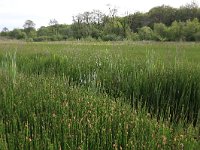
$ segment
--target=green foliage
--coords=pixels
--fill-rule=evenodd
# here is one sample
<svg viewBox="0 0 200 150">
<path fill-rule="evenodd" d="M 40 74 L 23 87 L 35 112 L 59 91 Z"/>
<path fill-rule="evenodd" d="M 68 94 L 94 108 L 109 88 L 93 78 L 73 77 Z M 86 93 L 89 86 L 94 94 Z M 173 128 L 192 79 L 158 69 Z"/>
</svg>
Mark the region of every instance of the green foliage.
<svg viewBox="0 0 200 150">
<path fill-rule="evenodd" d="M 93 149 L 181 149 L 193 149 L 195 150 L 200 148 L 199 127 L 199 119 L 200 99 L 199 44 L 187 43 L 157 43 L 151 44 L 143 42 L 134 43 L 110 42 L 103 43 L 79 41 L 80 42 L 67 42 L 62 44 L 54 43 L 0 43 L 0 99 L 0 148 L 7 149 Z M 17 53 L 12 53 L 14 49 Z"/>
<path fill-rule="evenodd" d="M 185 5 L 186 6 L 181 6 L 178 10 L 177 8 L 176 15 L 176 20 L 182 21 L 185 22 L 188 20 L 194 20 L 192 19 L 196 18 L 200 19 L 199 16 L 200 18 L 200 13 L 199 9 L 200 10 L 198 6 L 198 4 L 193 1 L 193 2 L 190 3 Z"/>
<path fill-rule="evenodd" d="M 2 32 L 0 34 L 2 36 L 8 36 L 9 35 L 9 31 L 8 28 L 4 27 L 2 30 Z"/>
<path fill-rule="evenodd" d="M 143 26 L 145 27 L 140 28 L 138 32 L 139 36 L 141 40 L 153 40 L 154 38 L 154 34 L 153 30 L 149 27 L 147 26 Z"/>
<path fill-rule="evenodd" d="M 35 38 L 37 35 L 37 33 L 35 29 L 35 23 L 31 20 L 26 20 L 23 26 L 24 28 L 24 30 L 23 30 L 26 34 L 27 35 L 27 39 L 25 40 L 31 41 L 33 40 L 29 40 Z"/>
<path fill-rule="evenodd" d="M 73 34 L 73 36 L 77 39 L 79 39 L 87 37 L 90 35 L 90 28 L 88 24 L 82 23 L 74 23 L 71 27 Z"/>
<path fill-rule="evenodd" d="M 156 40 L 161 41 L 166 41 L 166 39 L 168 35 L 168 29 L 165 24 L 161 23 L 158 23 L 154 24 L 154 33 L 156 37 Z"/>
<path fill-rule="evenodd" d="M 36 37 L 37 37 L 37 33 L 35 29 L 31 30 L 27 33 L 28 38 L 32 38 L 32 39 Z M 26 32 L 26 31 L 25 30 L 25 32 Z"/>
<path fill-rule="evenodd" d="M 195 41 L 200 41 L 200 32 L 198 32 L 194 34 Z"/>
<path fill-rule="evenodd" d="M 130 40 L 135 41 L 139 41 L 140 39 L 139 35 L 137 34 L 139 33 L 130 33 L 127 35 L 127 39 Z"/>
<path fill-rule="evenodd" d="M 185 25 L 185 23 L 181 22 L 174 21 L 170 27 L 168 28 L 169 34 L 168 32 L 168 37 L 170 41 L 180 41 L 185 40 L 184 34 L 184 30 L 183 29 Z"/>
<path fill-rule="evenodd" d="M 44 28 L 43 26 L 39 28 L 37 32 L 37 34 L 39 37 L 42 36 L 49 36 L 51 31 L 50 30 L 49 28 L 45 27 Z"/>
<path fill-rule="evenodd" d="M 26 29 L 31 29 L 29 30 L 35 29 L 35 23 L 31 20 L 26 20 L 23 26 L 25 30 Z"/>
<path fill-rule="evenodd" d="M 104 32 L 104 35 L 110 34 L 114 34 L 118 36 L 123 35 L 123 28 L 121 23 L 119 22 L 121 21 L 113 20 L 115 21 L 109 20 L 111 21 L 108 21 L 105 25 L 103 32 Z"/>
<path fill-rule="evenodd" d="M 93 39 L 98 39 L 102 37 L 102 32 L 104 31 L 99 30 L 96 26 L 92 26 L 91 24 L 90 29 L 90 37 L 95 38 Z"/>
<path fill-rule="evenodd" d="M 106 34 L 108 35 L 104 35 L 102 38 L 103 41 L 118 41 L 123 40 L 123 38 L 119 36 L 118 36 L 115 34 Z"/>
<path fill-rule="evenodd" d="M 198 19 L 196 17 L 195 19 L 191 21 L 192 20 L 187 20 L 186 24 L 183 29 L 184 35 L 187 41 L 194 41 L 195 39 L 194 35 L 196 35 L 194 34 L 200 31 L 200 24 Z"/>
<path fill-rule="evenodd" d="M 27 37 L 26 33 L 22 30 L 20 29 L 14 29 L 13 31 L 9 32 L 9 36 L 12 38 L 21 39 L 25 39 Z"/>
<path fill-rule="evenodd" d="M 162 6 L 155 7 L 149 10 L 148 15 L 149 15 L 149 19 L 151 20 L 150 26 L 152 26 L 156 23 L 162 23 L 169 26 L 175 19 L 176 21 L 176 11 L 177 11 L 176 9 L 169 6 L 162 5 Z"/>
<path fill-rule="evenodd" d="M 50 40 L 49 36 L 39 36 L 35 38 L 34 37 L 34 41 L 39 42 L 46 41 L 50 41 Z"/>
<path fill-rule="evenodd" d="M 50 41 L 60 41 L 64 38 L 60 35 L 54 35 L 48 38 L 50 38 Z"/>
<path fill-rule="evenodd" d="M 130 24 L 130 28 L 132 32 L 138 32 L 138 29 L 144 27 L 144 26 L 148 26 L 150 23 L 151 22 L 148 16 L 148 14 L 140 13 L 141 12 L 137 12 L 132 15 L 129 15 L 128 18 L 130 23 L 128 24 Z"/>
<path fill-rule="evenodd" d="M 194 2 L 185 5 L 179 8 L 175 8 L 168 6 L 163 5 L 154 7 L 145 13 L 140 12 L 136 12 L 133 14 L 126 14 L 126 16 L 122 17 L 117 16 L 117 8 L 109 8 L 109 14 L 106 15 L 99 10 L 87 11 L 79 14 L 73 17 L 73 23 L 70 25 L 63 24 L 59 24 L 56 19 L 50 19 L 49 26 L 45 27 L 43 26 L 36 30 L 35 27 L 35 23 L 31 20 L 26 20 L 23 26 L 25 29 L 14 29 L 13 31 L 9 31 L 5 26 L 0 34 L 1 35 L 7 38 L 26 39 L 24 40 L 32 39 L 37 42 L 42 41 L 64 41 L 74 39 L 78 40 L 90 37 L 97 40 L 111 41 L 122 40 L 145 40 L 168 41 L 193 41 L 197 40 L 197 34 L 200 30 L 200 25 L 199 21 L 200 17 L 200 9 L 198 5 Z"/>
</svg>

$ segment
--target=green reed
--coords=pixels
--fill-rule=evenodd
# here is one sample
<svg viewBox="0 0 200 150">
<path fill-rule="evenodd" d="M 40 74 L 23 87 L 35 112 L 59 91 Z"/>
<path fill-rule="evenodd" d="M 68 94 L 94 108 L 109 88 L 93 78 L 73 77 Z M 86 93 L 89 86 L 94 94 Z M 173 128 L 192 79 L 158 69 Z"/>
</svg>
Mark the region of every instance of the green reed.
<svg viewBox="0 0 200 150">
<path fill-rule="evenodd" d="M 139 43 L 135 44 L 121 43 L 53 43 L 30 44 L 20 43 L 19 44 L 12 43 L 1 45 L 0 62 L 1 60 L 0 76 L 0 148 L 5 149 L 128 149 L 199 149 L 199 123 L 200 93 L 199 89 L 200 81 L 199 63 L 197 58 L 199 45 L 176 44 L 185 51 L 181 52 L 176 45 L 170 44 L 144 44 Z M 189 49 L 192 53 L 187 53 Z"/>
</svg>

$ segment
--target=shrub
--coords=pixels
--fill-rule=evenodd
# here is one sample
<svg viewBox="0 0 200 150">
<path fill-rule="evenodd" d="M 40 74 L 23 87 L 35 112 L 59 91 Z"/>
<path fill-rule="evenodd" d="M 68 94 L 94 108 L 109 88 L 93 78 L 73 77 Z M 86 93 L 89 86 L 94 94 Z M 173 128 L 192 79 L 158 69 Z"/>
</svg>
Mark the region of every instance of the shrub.
<svg viewBox="0 0 200 150">
<path fill-rule="evenodd" d="M 64 38 L 60 35 L 54 35 L 50 37 L 50 41 L 60 41 Z"/>
<path fill-rule="evenodd" d="M 200 32 L 196 32 L 198 33 L 194 34 L 195 41 L 200 41 Z"/>
<path fill-rule="evenodd" d="M 154 38 L 154 34 L 151 28 L 147 26 L 143 26 L 145 27 L 140 28 L 138 32 L 139 36 L 141 40 L 153 40 Z"/>
<path fill-rule="evenodd" d="M 140 39 L 139 35 L 137 34 L 139 33 L 130 33 L 127 37 L 128 40 L 137 41 L 141 40 Z"/>
<path fill-rule="evenodd" d="M 33 42 L 34 41 L 33 38 L 26 38 L 26 42 Z"/>
<path fill-rule="evenodd" d="M 104 41 L 119 41 L 123 40 L 123 37 L 119 36 L 118 36 L 115 34 L 109 34 L 102 37 L 103 42 Z"/>
<path fill-rule="evenodd" d="M 155 40 L 162 41 L 166 41 L 167 39 L 166 40 L 167 34 L 167 28 L 165 24 L 161 23 L 156 23 L 155 22 L 154 27 Z"/>
<path fill-rule="evenodd" d="M 50 39 L 48 36 L 40 36 L 35 38 L 34 37 L 34 41 L 38 42 L 47 41 Z"/>
</svg>

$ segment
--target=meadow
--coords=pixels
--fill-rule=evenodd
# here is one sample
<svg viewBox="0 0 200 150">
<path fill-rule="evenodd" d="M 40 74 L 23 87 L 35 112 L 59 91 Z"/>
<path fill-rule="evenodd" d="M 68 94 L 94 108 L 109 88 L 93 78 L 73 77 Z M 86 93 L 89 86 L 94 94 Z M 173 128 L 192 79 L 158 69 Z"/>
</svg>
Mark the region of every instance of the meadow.
<svg viewBox="0 0 200 150">
<path fill-rule="evenodd" d="M 85 42 L 81 41 L 73 42 L 56 42 L 30 43 L 15 41 L 0 41 L 0 48 L 0 149 L 4 150 L 13 149 L 13 150 L 30 149 L 36 150 L 45 149 L 53 150 L 55 149 L 70 150 L 82 149 L 86 150 L 111 149 L 127 150 L 138 149 L 200 149 L 200 43 L 168 42 L 96 42 Z"/>
</svg>

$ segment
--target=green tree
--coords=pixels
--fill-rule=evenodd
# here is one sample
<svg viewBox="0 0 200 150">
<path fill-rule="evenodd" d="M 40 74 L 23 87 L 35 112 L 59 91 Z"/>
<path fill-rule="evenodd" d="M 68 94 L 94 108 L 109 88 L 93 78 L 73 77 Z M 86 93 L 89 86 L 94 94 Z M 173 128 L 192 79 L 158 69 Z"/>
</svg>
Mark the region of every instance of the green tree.
<svg viewBox="0 0 200 150">
<path fill-rule="evenodd" d="M 37 35 L 40 36 L 50 36 L 51 31 L 50 30 L 48 27 L 43 26 L 39 28 L 37 32 Z"/>
<path fill-rule="evenodd" d="M 175 19 L 176 15 L 176 9 L 169 6 L 162 5 L 162 6 L 155 7 L 153 8 L 148 12 L 149 18 L 151 21 L 150 26 L 153 27 L 154 23 L 162 23 L 169 26 Z"/>
<path fill-rule="evenodd" d="M 195 34 L 200 31 L 200 24 L 198 19 L 197 18 L 193 19 L 191 22 L 191 20 L 187 20 L 186 23 L 185 27 L 183 28 L 184 36 L 185 36 L 187 41 L 194 41 L 195 39 Z"/>
<path fill-rule="evenodd" d="M 163 41 L 167 40 L 168 29 L 166 25 L 162 23 L 155 23 L 154 26 L 154 31 L 156 39 L 156 40 Z"/>
<path fill-rule="evenodd" d="M 73 33 L 73 37 L 77 39 L 85 38 L 89 36 L 90 36 L 91 31 L 90 30 L 89 26 L 85 23 L 81 23 L 75 22 L 77 23 L 73 23 L 71 27 Z"/>
<path fill-rule="evenodd" d="M 1 34 L 0 35 L 3 36 L 8 36 L 9 32 L 8 28 L 6 27 L 5 26 L 2 30 Z"/>
<path fill-rule="evenodd" d="M 141 40 L 153 40 L 154 38 L 154 34 L 153 30 L 149 27 L 147 26 L 143 26 L 145 27 L 140 28 L 138 31 L 139 36 Z"/>
<path fill-rule="evenodd" d="M 11 38 L 20 39 L 25 39 L 27 35 L 26 34 L 23 30 L 19 29 L 15 29 L 9 33 L 9 35 Z"/>
<path fill-rule="evenodd" d="M 35 23 L 31 20 L 26 20 L 23 26 L 24 27 L 24 31 L 26 34 L 28 38 L 35 38 L 37 35 L 35 27 Z"/>
<path fill-rule="evenodd" d="M 146 26 L 148 26 L 150 23 L 151 22 L 149 17 L 148 14 L 144 13 L 146 14 L 143 13 L 137 12 L 132 15 L 130 15 L 129 14 L 128 19 L 130 26 L 131 31 L 136 32 L 137 32 L 139 28 Z"/>
<path fill-rule="evenodd" d="M 51 19 L 49 22 L 49 28 L 51 29 L 52 33 L 52 35 L 56 35 L 56 37 L 59 33 L 58 34 L 59 26 L 58 21 L 55 19 Z"/>
<path fill-rule="evenodd" d="M 71 28 L 71 25 L 59 24 L 58 26 L 58 30 L 59 36 L 60 34 L 63 38 L 65 40 L 69 38 L 72 38 L 73 36 L 73 32 Z"/>
<path fill-rule="evenodd" d="M 122 26 L 123 30 L 123 34 L 121 36 L 124 38 L 126 38 L 131 35 L 131 32 L 129 20 L 128 12 L 126 12 L 126 16 L 124 17 L 119 17 L 118 19 Z"/>
<path fill-rule="evenodd" d="M 181 6 L 178 10 L 177 8 L 176 16 L 176 20 L 182 21 L 184 22 L 190 19 L 198 18 L 198 14 L 200 14 L 199 9 L 197 3 L 195 3 L 194 1 L 189 4 L 184 5 L 186 6 Z"/>
<path fill-rule="evenodd" d="M 168 29 L 168 39 L 171 41 L 176 41 L 185 40 L 184 33 L 183 34 L 183 29 L 185 25 L 185 24 L 184 22 L 180 22 L 174 21 L 170 27 Z"/>
<path fill-rule="evenodd" d="M 35 29 L 35 23 L 31 20 L 26 20 L 23 26 L 25 30 L 26 29 Z"/>
<path fill-rule="evenodd" d="M 116 19 L 114 20 L 111 22 L 111 21 L 106 23 L 104 29 L 104 34 L 114 34 L 119 36 L 123 35 L 123 31 L 124 33 L 123 28 L 123 27 L 121 23 L 121 22 Z"/>
</svg>

